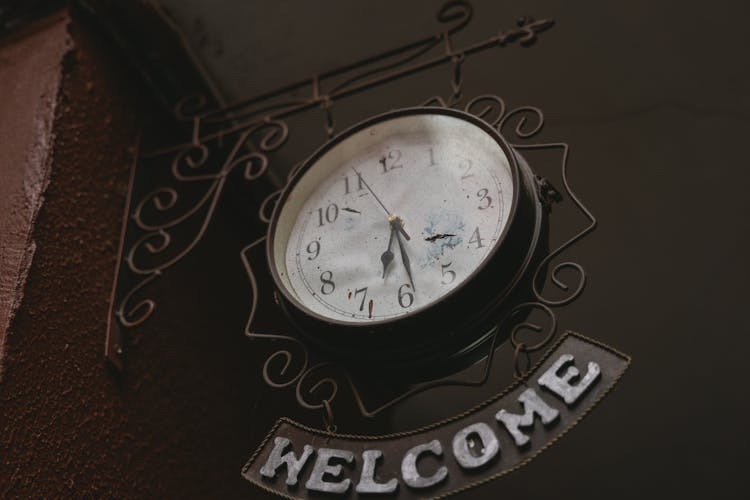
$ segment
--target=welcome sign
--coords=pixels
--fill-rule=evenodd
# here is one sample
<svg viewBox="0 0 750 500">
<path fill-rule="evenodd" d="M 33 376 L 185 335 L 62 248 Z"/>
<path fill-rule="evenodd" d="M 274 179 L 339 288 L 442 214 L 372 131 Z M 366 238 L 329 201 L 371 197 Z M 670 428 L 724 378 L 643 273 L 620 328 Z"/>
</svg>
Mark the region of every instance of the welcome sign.
<svg viewBox="0 0 750 500">
<path fill-rule="evenodd" d="M 243 469 L 243 477 L 262 488 L 287 498 L 303 498 L 320 495 L 353 498 L 363 494 L 393 498 L 440 497 L 456 493 L 504 475 L 527 463 L 579 422 L 615 385 L 630 363 L 629 357 L 609 347 L 575 333 L 568 332 L 528 375 L 495 397 L 456 417 L 415 431 L 385 436 L 359 436 L 334 434 L 306 427 L 287 419 L 280 419 Z"/>
</svg>

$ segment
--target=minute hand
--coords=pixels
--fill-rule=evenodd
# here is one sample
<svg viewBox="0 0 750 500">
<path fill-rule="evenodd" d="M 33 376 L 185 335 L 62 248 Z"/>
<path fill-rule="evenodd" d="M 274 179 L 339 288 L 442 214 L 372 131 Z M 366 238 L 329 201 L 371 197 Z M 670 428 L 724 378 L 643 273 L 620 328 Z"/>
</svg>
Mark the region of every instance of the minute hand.
<svg viewBox="0 0 750 500">
<path fill-rule="evenodd" d="M 410 265 L 410 261 L 403 242 L 401 240 L 400 234 L 397 233 L 396 236 L 399 247 L 402 260 L 412 287 L 412 290 L 416 291 L 414 283 Z M 391 224 L 400 227 L 399 220 L 395 220 L 391 222 Z"/>
<path fill-rule="evenodd" d="M 357 176 L 360 181 L 364 184 L 367 189 L 373 196 L 378 203 L 384 210 L 388 216 L 389 222 L 394 223 L 394 221 L 400 220 L 397 216 L 388 210 L 388 209 L 380 199 L 375 193 L 364 179 L 359 172 L 357 172 L 352 166 L 352 169 Z M 397 223 L 394 227 L 396 227 L 401 234 L 405 237 L 407 241 L 410 240 L 410 236 L 406 232 L 401 223 Z"/>
</svg>

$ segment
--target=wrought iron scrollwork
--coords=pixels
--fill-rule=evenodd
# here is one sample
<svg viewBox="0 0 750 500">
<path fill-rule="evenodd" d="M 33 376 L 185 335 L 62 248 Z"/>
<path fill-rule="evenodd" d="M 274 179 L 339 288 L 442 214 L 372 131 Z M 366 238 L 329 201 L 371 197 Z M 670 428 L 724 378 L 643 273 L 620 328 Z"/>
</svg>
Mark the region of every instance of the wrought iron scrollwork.
<svg viewBox="0 0 750 500">
<path fill-rule="evenodd" d="M 316 379 L 313 375 L 321 372 L 327 367 L 337 365 L 329 362 L 323 362 L 310 366 L 310 356 L 305 344 L 294 336 L 279 334 L 258 333 L 253 330 L 253 323 L 258 307 L 258 301 L 260 292 L 255 274 L 250 261 L 249 253 L 258 248 L 262 248 L 266 241 L 266 237 L 262 237 L 244 248 L 241 255 L 242 261 L 250 281 L 252 298 L 251 309 L 244 335 L 251 339 L 284 342 L 284 347 L 274 351 L 269 354 L 263 364 L 262 376 L 267 385 L 274 388 L 282 388 L 294 386 L 297 400 L 301 407 L 312 410 L 323 408 L 335 399 L 339 389 L 339 385 L 335 378 L 324 376 Z"/>
<path fill-rule="evenodd" d="M 466 103 L 463 110 L 478 117 L 495 127 L 497 127 L 503 119 L 505 115 L 506 105 L 503 99 L 494 95 L 487 94 L 473 98 Z M 477 108 L 481 105 L 481 109 Z"/>
<path fill-rule="evenodd" d="M 533 289 L 536 299 L 549 306 L 560 306 L 571 303 L 582 293 L 586 283 L 586 276 L 584 268 L 578 263 L 570 261 L 559 262 L 552 267 L 549 273 L 549 280 L 555 287 L 565 293 L 565 297 L 558 299 L 547 298 L 543 293 L 543 289 L 540 285 L 542 272 L 562 253 L 593 230 L 598 222 L 591 212 L 574 192 L 570 186 L 567 173 L 569 153 L 569 146 L 565 143 L 541 143 L 539 144 L 513 145 L 517 149 L 536 150 L 559 149 L 562 153 L 562 164 L 561 168 L 563 185 L 568 197 L 586 218 L 588 222 L 584 228 L 549 253 L 539 264 L 533 278 Z M 563 282 L 559 274 L 565 269 L 574 270 L 578 280 L 573 285 Z"/>
<path fill-rule="evenodd" d="M 467 26 L 473 15 L 473 7 L 466 1 L 450 0 L 439 9 L 436 20 L 444 27 L 435 34 L 292 84 L 260 96 L 220 109 L 208 109 L 208 100 L 202 95 L 188 96 L 178 103 L 174 112 L 176 120 L 192 124 L 191 138 L 184 143 L 142 153 L 141 161 L 171 155 L 172 185 L 160 187 L 137 200 L 129 200 L 128 206 L 135 205 L 130 219 L 142 233 L 129 248 L 122 248 L 122 263 L 135 278 L 129 290 L 118 293 L 122 265 L 116 276 L 110 315 L 116 319 L 120 327 L 133 327 L 145 321 L 157 307 L 154 299 L 136 299 L 138 295 L 167 269 L 182 259 L 200 242 L 214 214 L 217 203 L 223 192 L 228 174 L 238 168 L 244 168 L 244 180 L 251 182 L 263 176 L 269 166 L 268 153 L 281 147 L 288 134 L 287 117 L 318 107 L 324 109 L 325 131 L 330 138 L 336 127 L 332 109 L 335 102 L 346 97 L 445 63 L 453 64 L 452 94 L 447 104 L 454 105 L 460 100 L 462 80 L 461 64 L 471 54 L 517 42 L 525 46 L 533 43 L 540 33 L 552 26 L 552 20 L 518 19 L 517 28 L 501 32 L 483 41 L 461 48 L 453 47 L 452 36 Z M 118 367 L 122 369 L 123 342 L 111 333 L 114 325 L 109 323 L 105 355 Z M 203 215 L 202 222 L 197 225 L 192 238 L 180 245 L 173 233 L 176 228 L 186 226 L 188 220 L 199 219 Z M 186 207 L 182 206 L 186 185 L 204 184 L 203 194 Z M 217 160 L 215 153 L 225 141 L 234 141 L 234 146 L 218 170 L 210 170 Z M 263 202 L 259 219 L 267 223 L 277 193 L 271 193 Z M 309 97 L 283 97 L 305 88 L 311 88 Z M 159 215 L 158 220 L 148 219 L 149 210 L 151 215 Z M 431 55 L 442 44 L 442 53 Z"/>
<path fill-rule="evenodd" d="M 193 249 L 202 238 L 211 220 L 226 183 L 227 177 L 233 170 L 241 170 L 245 181 L 251 182 L 259 178 L 266 172 L 269 163 L 267 155 L 281 147 L 288 137 L 288 127 L 284 122 L 277 120 L 267 120 L 248 128 L 238 135 L 230 152 L 221 160 L 221 166 L 218 170 L 210 171 L 211 148 L 200 142 L 191 143 L 181 148 L 175 153 L 171 163 L 172 178 L 176 185 L 194 183 L 204 186 L 201 194 L 185 206 L 180 206 L 181 191 L 175 186 L 162 186 L 148 193 L 135 204 L 130 219 L 142 233 L 124 252 L 123 261 L 130 273 L 140 278 L 132 288 L 125 293 L 113 312 L 123 327 L 134 327 L 148 319 L 157 306 L 153 298 L 136 299 L 146 286 L 162 275 L 164 271 L 179 261 Z M 172 232 L 184 224 L 202 217 L 191 237 L 180 245 Z M 114 350 L 111 355 L 121 357 L 122 346 L 111 346 Z"/>
<path fill-rule="evenodd" d="M 539 302 L 548 306 L 562 306 L 575 300 L 583 291 L 586 281 L 585 271 L 580 264 L 570 261 L 559 262 L 551 268 L 548 279 L 554 286 L 565 294 L 562 298 L 554 299 L 544 296 L 541 276 L 551 263 L 568 248 L 592 231 L 596 225 L 596 219 L 571 188 L 568 177 L 568 162 L 570 149 L 568 144 L 563 142 L 543 143 L 531 143 L 515 142 L 511 145 L 518 150 L 559 150 L 561 154 L 561 177 L 565 193 L 587 220 L 587 224 L 582 230 L 550 252 L 539 264 L 534 274 L 533 289 L 535 297 Z M 492 124 L 504 137 L 522 141 L 530 140 L 541 131 L 544 125 L 544 115 L 540 109 L 532 106 L 521 106 L 506 112 L 506 105 L 502 98 L 492 95 L 483 95 L 474 98 L 467 103 L 464 110 L 477 116 Z M 561 272 L 566 269 L 574 271 L 578 280 L 574 283 L 566 283 L 561 278 Z"/>
<path fill-rule="evenodd" d="M 568 145 L 564 143 L 512 143 L 513 147 L 522 150 L 540 150 L 559 149 L 562 153 L 560 168 L 565 192 L 590 222 L 584 230 L 564 242 L 543 258 L 533 274 L 533 291 L 536 301 L 519 304 L 498 321 L 498 325 L 488 345 L 481 376 L 474 380 L 467 380 L 460 378 L 448 378 L 421 384 L 376 407 L 368 407 L 355 380 L 348 371 L 339 367 L 362 415 L 369 418 L 374 417 L 412 396 L 438 387 L 459 386 L 471 387 L 483 385 L 489 377 L 499 334 L 510 326 L 509 339 L 514 348 L 513 365 L 516 376 L 522 377 L 531 365 L 530 354 L 547 346 L 554 338 L 557 332 L 557 317 L 552 307 L 563 305 L 572 301 L 582 292 L 585 273 L 581 265 L 570 261 L 559 263 L 552 268 L 549 278 L 552 284 L 564 290 L 572 289 L 560 280 L 558 273 L 565 268 L 574 268 L 580 272 L 581 281 L 564 300 L 551 300 L 542 295 L 540 277 L 544 269 L 565 250 L 594 228 L 595 220 L 593 216 L 571 189 L 567 176 Z M 462 109 L 484 119 L 511 140 L 526 141 L 534 138 L 543 128 L 544 118 L 541 109 L 531 106 L 525 106 L 509 109 L 502 98 L 489 94 L 475 97 L 467 102 Z M 300 341 L 290 336 L 268 336 L 250 332 L 256 305 L 255 301 L 246 333 L 248 337 L 282 339 L 295 343 L 301 348 L 300 355 L 303 361 L 296 377 L 285 385 L 295 385 L 297 401 L 303 408 L 312 409 L 330 408 L 338 392 L 338 382 L 332 377 L 314 377 L 315 372 L 325 367 L 336 366 L 331 363 L 319 363 L 308 369 L 309 354 Z M 541 325 L 528 320 L 516 323 L 515 318 L 535 310 L 540 311 L 547 319 L 546 325 Z M 283 349 L 271 353 L 264 366 L 264 378 L 268 381 L 266 369 L 270 363 L 280 356 L 284 356 L 287 367 L 292 359 L 289 350 Z M 243 251 L 243 258 L 253 286 L 253 294 L 258 293 L 253 272 Z M 327 393 L 319 397 L 315 404 L 305 399 L 305 394 L 310 395 L 325 388 L 329 389 Z M 425 101 L 426 105 L 445 105 L 445 101 L 438 97 Z M 245 248 L 249 250 L 266 238 L 262 239 Z M 265 201 L 275 199 L 275 193 Z M 262 213 L 261 218 L 268 217 Z"/>
<path fill-rule="evenodd" d="M 330 137 L 335 131 L 334 104 L 347 97 L 440 65 L 451 64 L 449 97 L 434 96 L 422 104 L 426 106 L 460 107 L 463 99 L 464 61 L 475 53 L 516 43 L 529 47 L 554 23 L 550 19 L 519 18 L 516 28 L 503 31 L 472 45 L 455 48 L 452 37 L 470 23 L 474 10 L 467 1 L 448 0 L 436 14 L 442 29 L 433 35 L 289 85 L 257 97 L 220 109 L 210 109 L 204 96 L 191 96 L 182 100 L 175 109 L 175 117 L 193 128 L 187 141 L 141 154 L 141 161 L 168 159 L 170 182 L 130 202 L 129 221 L 139 233 L 122 252 L 123 269 L 135 277 L 133 286 L 113 296 L 111 316 L 123 327 L 133 327 L 144 322 L 156 309 L 156 299 L 143 297 L 148 286 L 193 249 L 200 242 L 210 224 L 230 173 L 241 170 L 244 182 L 254 182 L 270 172 L 269 154 L 282 148 L 289 135 L 286 118 L 309 110 L 322 109 L 325 133 Z M 544 117 L 540 109 L 526 105 L 508 110 L 504 99 L 490 94 L 477 96 L 463 104 L 463 109 L 485 120 L 509 139 L 518 150 L 562 150 L 562 177 L 566 194 L 591 222 L 579 233 L 549 253 L 535 271 L 533 281 L 534 301 L 521 304 L 498 320 L 498 326 L 488 345 L 482 375 L 473 381 L 451 378 L 425 383 L 373 408 L 367 406 L 353 377 L 340 366 L 326 360 L 314 361 L 303 341 L 287 333 L 257 333 L 253 327 L 259 307 L 260 292 L 255 272 L 250 264 L 249 253 L 264 250 L 265 235 L 242 250 L 242 260 L 251 285 L 251 310 L 245 331 L 246 337 L 273 345 L 262 365 L 262 378 L 268 386 L 276 389 L 293 388 L 299 407 L 326 412 L 326 425 L 333 426 L 332 405 L 343 384 L 349 386 L 361 415 L 372 418 L 414 395 L 441 386 L 479 386 L 489 378 L 499 333 L 511 327 L 510 340 L 516 348 L 516 371 L 523 371 L 518 358 L 544 346 L 555 336 L 557 325 L 553 308 L 573 301 L 583 290 L 586 275 L 579 264 L 567 261 L 555 264 L 545 279 L 542 272 L 569 247 L 594 228 L 595 219 L 571 189 L 567 177 L 568 145 L 563 143 L 530 143 L 544 127 Z M 260 203 L 258 219 L 267 224 L 281 190 L 270 193 Z M 122 341 L 108 331 L 107 356 L 121 368 Z M 516 316 L 532 310 L 542 311 L 550 321 L 544 326 L 529 322 L 514 324 Z M 544 297 L 544 279 L 567 294 L 562 300 Z M 562 273 L 566 269 L 579 273 L 579 283 L 564 283 Z M 193 232 L 187 241 L 176 236 L 176 230 L 189 225 Z M 201 188 L 192 191 L 188 201 L 186 186 Z M 530 334 L 540 335 L 535 342 L 528 340 Z M 297 97 L 309 88 L 309 96 Z M 288 174 L 290 179 L 301 162 Z"/>
<path fill-rule="evenodd" d="M 174 112 L 175 118 L 181 121 L 192 121 L 200 115 L 206 108 L 208 104 L 208 100 L 204 94 L 195 94 L 184 97 L 176 104 Z"/>
</svg>

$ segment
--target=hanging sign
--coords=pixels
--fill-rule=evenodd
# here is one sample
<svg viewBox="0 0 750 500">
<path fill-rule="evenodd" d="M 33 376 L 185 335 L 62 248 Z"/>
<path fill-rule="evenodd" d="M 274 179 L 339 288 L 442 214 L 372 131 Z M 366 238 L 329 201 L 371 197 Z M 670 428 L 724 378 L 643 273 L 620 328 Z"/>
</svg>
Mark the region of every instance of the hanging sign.
<svg viewBox="0 0 750 500">
<path fill-rule="evenodd" d="M 630 358 L 609 347 L 575 333 L 567 333 L 557 345 L 523 378 L 501 393 L 459 416 L 415 431 L 383 436 L 360 436 L 335 434 L 309 428 L 285 418 L 280 419 L 243 469 L 242 477 L 266 490 L 290 498 L 306 498 L 317 494 L 356 499 L 360 494 L 393 498 L 440 497 L 456 493 L 499 477 L 522 466 L 546 449 L 581 420 L 615 385 L 628 366 Z"/>
</svg>

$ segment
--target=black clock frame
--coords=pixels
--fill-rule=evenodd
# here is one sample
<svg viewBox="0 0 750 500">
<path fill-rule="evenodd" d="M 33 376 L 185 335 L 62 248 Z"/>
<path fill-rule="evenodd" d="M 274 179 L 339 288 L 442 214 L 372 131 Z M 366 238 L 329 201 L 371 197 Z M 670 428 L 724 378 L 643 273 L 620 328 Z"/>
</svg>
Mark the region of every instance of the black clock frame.
<svg viewBox="0 0 750 500">
<path fill-rule="evenodd" d="M 422 371 L 435 364 L 465 359 L 493 334 L 500 313 L 529 295 L 528 287 L 518 287 L 519 283 L 528 281 L 532 262 L 546 244 L 541 244 L 546 234 L 545 210 L 538 194 L 536 179 L 528 164 L 506 141 L 492 125 L 473 115 L 456 109 L 428 106 L 394 110 L 366 119 L 335 136 L 310 156 L 294 174 L 282 192 L 274 210 L 268 230 L 266 253 L 270 272 L 275 284 L 280 305 L 291 322 L 304 338 L 308 339 L 325 352 L 353 365 L 364 366 L 374 363 L 413 368 Z M 496 141 L 508 158 L 513 179 L 514 195 L 508 222 L 491 253 L 473 273 L 436 303 L 425 307 L 405 317 L 362 323 L 353 323 L 327 318 L 308 309 L 284 286 L 278 273 L 273 249 L 280 213 L 291 192 L 302 177 L 333 147 L 358 132 L 377 123 L 414 114 L 441 114 L 459 118 L 478 126 Z"/>
</svg>

